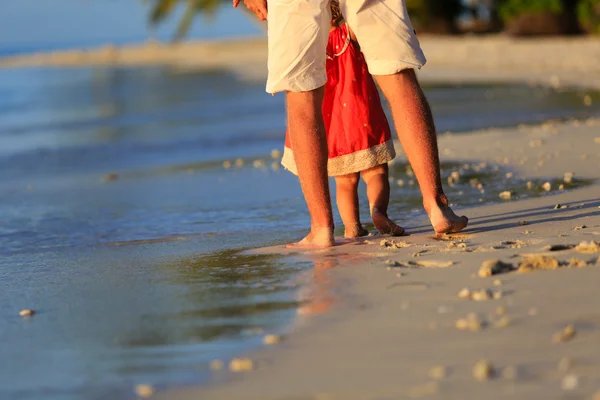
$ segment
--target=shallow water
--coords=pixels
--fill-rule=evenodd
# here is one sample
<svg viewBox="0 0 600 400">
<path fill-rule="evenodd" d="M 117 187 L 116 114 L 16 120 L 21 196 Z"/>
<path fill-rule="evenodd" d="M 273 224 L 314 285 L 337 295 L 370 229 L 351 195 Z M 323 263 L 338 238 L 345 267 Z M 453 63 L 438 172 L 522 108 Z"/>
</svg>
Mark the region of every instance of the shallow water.
<svg viewBox="0 0 600 400">
<path fill-rule="evenodd" d="M 281 149 L 285 127 L 283 98 L 265 95 L 263 83 L 241 82 L 225 72 L 176 74 L 161 68 L 131 69 L 64 69 L 0 70 L 0 274 L 0 398 L 127 398 L 135 383 L 150 382 L 160 387 L 203 381 L 211 358 L 227 359 L 260 343 L 261 333 L 282 330 L 296 316 L 302 272 L 311 270 L 309 263 L 270 256 L 246 255 L 243 249 L 283 243 L 301 237 L 308 223 L 299 185 L 290 173 L 272 168 L 271 149 Z M 592 92 L 593 106 L 582 107 L 584 92 L 560 92 L 538 88 L 475 85 L 426 87 L 440 132 L 519 124 L 569 116 L 598 115 L 599 96 Z M 497 193 L 507 185 L 504 171 L 489 165 L 469 175 L 461 165 L 444 165 L 444 176 L 462 168 L 462 180 L 448 190 L 457 207 L 499 200 Z M 393 185 L 391 212 L 401 222 L 410 220 L 411 213 L 420 212 L 418 192 L 403 164 L 392 167 L 393 181 L 404 180 L 405 186 Z M 21 308 L 34 308 L 40 312 L 28 321 L 17 316 Z M 475 176 L 487 185 L 483 193 L 468 182 Z M 245 160 L 242 167 L 223 168 L 223 161 Z M 106 182 L 101 179 L 109 173 L 118 173 L 118 179 Z M 521 189 L 525 182 L 514 179 L 507 183 Z"/>
</svg>

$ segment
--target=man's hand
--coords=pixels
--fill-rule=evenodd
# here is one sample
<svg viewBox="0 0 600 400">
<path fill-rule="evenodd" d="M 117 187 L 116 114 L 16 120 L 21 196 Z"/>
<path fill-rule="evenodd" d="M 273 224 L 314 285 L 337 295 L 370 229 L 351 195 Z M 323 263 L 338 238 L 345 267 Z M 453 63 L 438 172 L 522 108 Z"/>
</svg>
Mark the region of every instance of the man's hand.
<svg viewBox="0 0 600 400">
<path fill-rule="evenodd" d="M 267 20 L 267 0 L 244 0 L 245 6 L 251 11 L 262 21 Z M 233 7 L 236 8 L 238 7 L 241 0 L 233 0 Z"/>
</svg>

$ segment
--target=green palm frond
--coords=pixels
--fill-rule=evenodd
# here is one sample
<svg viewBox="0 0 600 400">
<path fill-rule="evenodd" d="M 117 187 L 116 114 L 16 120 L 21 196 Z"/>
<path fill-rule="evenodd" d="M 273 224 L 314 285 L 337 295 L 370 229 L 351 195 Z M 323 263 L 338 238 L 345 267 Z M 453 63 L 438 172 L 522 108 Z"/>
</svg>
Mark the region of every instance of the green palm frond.
<svg viewBox="0 0 600 400">
<path fill-rule="evenodd" d="M 146 0 L 152 3 L 152 8 L 150 14 L 150 23 L 154 26 L 160 23 L 172 14 L 178 3 L 186 3 L 186 8 L 182 18 L 178 26 L 174 39 L 179 40 L 183 38 L 188 32 L 196 15 L 203 14 L 208 17 L 212 17 L 219 7 L 225 0 Z"/>
</svg>

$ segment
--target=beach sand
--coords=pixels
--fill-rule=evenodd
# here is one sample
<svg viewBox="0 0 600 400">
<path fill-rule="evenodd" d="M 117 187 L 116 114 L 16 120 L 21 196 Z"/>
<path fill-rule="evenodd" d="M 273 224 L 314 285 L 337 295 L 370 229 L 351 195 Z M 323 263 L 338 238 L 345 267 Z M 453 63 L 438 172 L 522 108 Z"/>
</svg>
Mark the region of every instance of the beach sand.
<svg viewBox="0 0 600 400">
<path fill-rule="evenodd" d="M 441 36 L 423 35 L 420 40 L 428 61 L 427 65 L 421 72 L 421 78 L 433 81 L 450 82 L 480 81 L 487 82 L 525 82 L 550 85 L 554 87 L 569 86 L 600 88 L 600 65 L 596 61 L 600 59 L 600 47 L 597 36 L 559 37 L 536 39 L 517 39 L 502 35 L 472 36 Z M 29 54 L 0 58 L 0 68 L 47 66 L 65 67 L 100 66 L 140 66 L 163 65 L 181 71 L 215 69 L 228 69 L 246 79 L 264 80 L 266 76 L 266 63 L 267 47 L 265 37 L 204 41 L 187 41 L 172 45 L 156 42 L 124 46 L 107 46 L 91 49 L 76 49 L 46 53 Z"/>
<path fill-rule="evenodd" d="M 377 236 L 327 250 L 292 255 L 315 263 L 305 305 L 299 309 L 297 321 L 281 341 L 245 356 L 253 362 L 235 362 L 238 372 L 216 371 L 209 386 L 160 391 L 152 397 L 160 399 L 321 399 L 485 398 L 547 399 L 578 398 L 591 399 L 600 389 L 600 272 L 599 253 L 571 247 L 585 241 L 600 242 L 600 186 L 595 182 L 580 189 L 560 191 L 555 182 L 546 196 L 458 210 L 471 218 L 466 232 L 437 241 L 424 215 L 410 222 L 394 216 L 412 235 L 394 240 L 406 242 L 398 247 L 382 247 Z M 596 38 L 515 40 L 501 36 L 464 38 L 423 37 L 422 42 L 430 64 L 420 73 L 423 80 L 445 82 L 513 82 L 600 88 L 600 49 Z M 575 178 L 597 179 L 600 162 L 600 119 L 550 122 L 539 125 L 439 136 L 442 161 L 503 164 L 523 178 L 563 179 L 564 173 L 574 173 Z M 174 47 L 147 45 L 122 49 L 106 48 L 95 51 L 43 54 L 0 60 L 1 67 L 48 65 L 168 65 L 179 69 L 228 68 L 250 79 L 264 79 L 266 47 L 263 38 L 246 41 L 184 44 Z M 516 267 L 530 255 L 543 255 L 542 265 L 562 265 L 555 270 L 512 271 L 483 279 L 477 274 L 483 262 L 497 259 Z M 488 290 L 491 299 L 478 301 L 457 296 L 464 287 L 471 291 Z M 283 246 L 257 250 L 261 252 L 289 253 Z M 567 245 L 565 250 L 549 251 L 546 246 Z"/>
<path fill-rule="evenodd" d="M 546 246 L 579 244 L 584 241 L 600 241 L 600 187 L 596 182 L 586 188 L 561 192 L 555 187 L 548 196 L 460 210 L 472 219 L 466 232 L 435 241 L 425 218 L 403 222 L 412 236 L 394 239 L 408 244 L 384 248 L 377 237 L 323 251 L 298 255 L 314 261 L 312 300 L 300 309 L 297 324 L 280 343 L 247 355 L 253 362 L 252 372 L 215 372 L 212 384 L 202 388 L 168 391 L 156 397 L 172 399 L 309 399 L 474 398 L 497 399 L 508 397 L 522 399 L 589 398 L 600 389 L 600 294 L 596 285 L 600 278 L 600 252 L 584 253 L 574 248 L 551 252 Z M 508 165 L 520 176 L 530 178 L 562 177 L 572 171 L 576 178 L 596 178 L 600 161 L 600 119 L 583 121 L 549 122 L 541 125 L 440 136 L 440 150 L 444 161 L 483 161 Z M 477 274 L 484 261 L 498 259 L 517 267 L 526 257 L 539 254 L 566 264 L 555 270 L 511 271 L 484 279 Z M 459 291 L 489 289 L 492 298 L 482 302 L 458 297 Z M 475 379 L 473 368 L 480 359 L 492 364 L 491 376 L 483 381 Z M 571 324 L 576 329 L 573 338 L 570 331 L 560 337 L 562 331 Z M 260 252 L 287 252 L 282 246 Z M 485 377 L 486 368 L 480 367 L 475 375 Z M 457 323 L 473 329 L 458 330 Z"/>
</svg>

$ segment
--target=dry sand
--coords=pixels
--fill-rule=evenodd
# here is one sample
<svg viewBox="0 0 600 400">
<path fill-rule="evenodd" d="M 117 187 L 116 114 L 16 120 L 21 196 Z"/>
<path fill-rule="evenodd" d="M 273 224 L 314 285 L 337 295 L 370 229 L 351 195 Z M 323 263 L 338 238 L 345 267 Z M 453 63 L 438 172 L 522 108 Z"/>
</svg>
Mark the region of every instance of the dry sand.
<svg viewBox="0 0 600 400">
<path fill-rule="evenodd" d="M 503 35 L 452 37 L 423 35 L 420 40 L 429 62 L 421 73 L 421 78 L 434 81 L 444 81 L 526 82 L 558 86 L 581 86 L 600 89 L 600 40 L 596 37 L 551 38 L 545 39 L 515 39 Z M 93 49 L 77 49 L 0 58 L 0 68 L 47 66 L 68 67 L 121 65 L 132 66 L 165 65 L 181 71 L 220 68 L 228 69 L 244 78 L 263 80 L 266 75 L 266 40 L 262 37 L 206 41 L 191 41 L 173 45 L 167 45 L 155 42 L 121 47 L 109 46 Z"/>
<path fill-rule="evenodd" d="M 472 220 L 466 232 L 436 241 L 424 216 L 411 222 L 397 218 L 412 235 L 401 239 L 406 244 L 385 248 L 374 238 L 327 250 L 296 255 L 314 261 L 307 288 L 308 303 L 299 310 L 297 322 L 286 337 L 242 358 L 252 367 L 233 373 L 218 369 L 207 386 L 159 392 L 152 398 L 177 399 L 290 399 L 391 399 L 420 398 L 459 399 L 481 398 L 552 399 L 572 398 L 591 399 L 600 388 L 600 269 L 598 252 L 582 253 L 572 246 L 584 241 L 600 241 L 600 186 L 596 183 L 580 189 L 563 192 L 550 188 L 553 195 L 462 210 Z M 447 81 L 510 81 L 600 88 L 600 43 L 594 38 L 554 39 L 530 41 L 495 37 L 452 38 L 424 37 L 422 41 L 430 62 L 420 75 L 423 79 Z M 597 179 L 600 162 L 600 119 L 550 123 L 540 125 L 440 136 L 440 154 L 444 161 L 503 163 L 523 178 L 560 177 L 570 171 L 577 177 Z M 106 48 L 95 51 L 31 55 L 0 60 L 0 67 L 15 67 L 45 65 L 68 66 L 99 65 L 166 65 L 178 68 L 227 68 L 248 78 L 264 79 L 266 47 L 263 38 L 230 42 L 190 43 L 172 47 L 149 45 L 120 49 Z M 513 271 L 487 278 L 477 276 L 483 261 L 498 259 L 517 267 L 525 257 L 540 256 L 526 265 L 561 266 L 555 270 L 521 272 Z M 566 250 L 548 251 L 547 246 L 565 245 Z M 268 248 L 263 252 L 286 252 L 285 248 Z M 471 295 L 457 296 L 466 287 Z"/>
<path fill-rule="evenodd" d="M 382 247 L 380 237 L 300 256 L 314 261 L 309 291 L 312 301 L 300 309 L 297 324 L 282 342 L 246 356 L 253 360 L 254 370 L 243 373 L 216 372 L 211 384 L 203 388 L 168 391 L 157 396 L 170 399 L 385 399 L 426 398 L 451 399 L 482 398 L 551 399 L 574 398 L 590 399 L 600 388 L 600 265 L 597 261 L 600 253 L 582 253 L 573 248 L 549 252 L 548 245 L 576 245 L 583 241 L 600 241 L 600 186 L 596 183 L 581 189 L 553 193 L 547 196 L 461 210 L 472 218 L 468 230 L 442 241 L 434 239 L 426 220 L 402 221 L 412 235 L 402 238 L 400 246 Z M 600 135 L 600 120 L 594 119 L 440 136 L 440 147 L 443 160 L 467 161 L 482 160 L 506 163 L 521 177 L 562 177 L 565 172 L 574 172 L 576 177 L 596 178 L 600 161 L 600 144 L 594 140 Z M 484 261 L 498 259 L 516 266 L 531 254 L 554 258 L 564 266 L 555 270 L 522 273 L 515 271 L 481 279 L 477 272 Z M 458 297 L 464 287 L 474 291 L 488 288 L 491 298 L 482 302 Z M 457 329 L 457 321 L 463 319 L 468 329 Z M 286 252 L 278 247 L 259 250 L 267 252 Z M 402 267 L 418 260 L 424 267 Z M 549 161 L 540 168 L 539 159 Z"/>
</svg>

